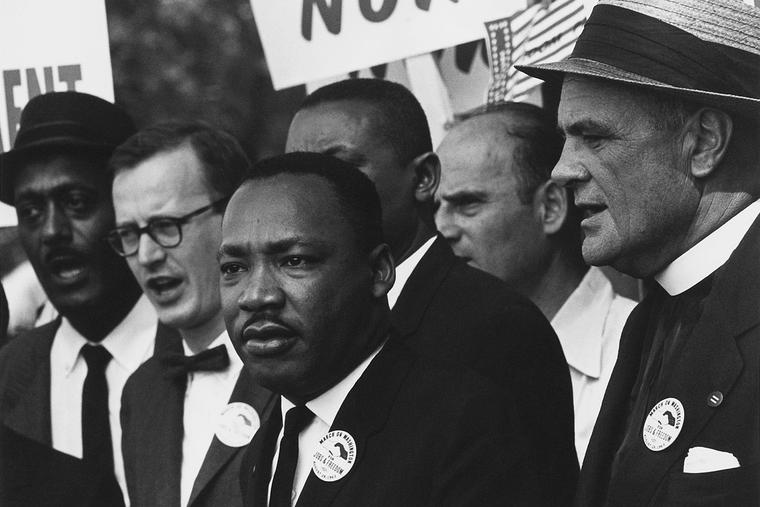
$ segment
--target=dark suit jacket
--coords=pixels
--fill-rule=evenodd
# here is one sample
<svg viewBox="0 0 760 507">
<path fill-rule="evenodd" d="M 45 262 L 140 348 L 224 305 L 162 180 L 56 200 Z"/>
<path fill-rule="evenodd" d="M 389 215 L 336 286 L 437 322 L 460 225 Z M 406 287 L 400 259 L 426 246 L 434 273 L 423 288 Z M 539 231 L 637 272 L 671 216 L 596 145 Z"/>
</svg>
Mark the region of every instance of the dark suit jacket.
<svg viewBox="0 0 760 507">
<path fill-rule="evenodd" d="M 0 350 L 0 444 L 0 471 L 5 470 L 0 483 L 0 500 L 5 499 L 4 505 L 66 505 L 62 498 L 78 498 L 77 502 L 69 503 L 81 505 L 114 505 L 111 500 L 104 501 L 104 494 L 111 495 L 113 485 L 118 488 L 112 473 L 104 476 L 103 481 L 94 480 L 90 471 L 84 469 L 81 460 L 52 449 L 50 402 L 50 352 L 54 338 L 61 321 L 57 319 L 47 324 L 24 333 L 10 342 Z M 166 329 L 159 325 L 154 352 L 170 344 Z M 108 487 L 103 486 L 102 481 L 108 482 Z M 65 492 L 67 496 L 61 496 L 61 492 Z M 45 482 L 40 484 L 41 477 Z"/>
<path fill-rule="evenodd" d="M 626 421 L 637 394 L 641 375 L 651 350 L 653 334 L 650 317 L 660 297 L 656 291 L 645 299 L 631 314 L 622 335 L 619 355 L 584 462 L 576 503 L 579 507 L 614 506 L 760 506 L 760 325 L 760 220 L 757 220 L 714 281 L 702 313 L 675 364 L 663 366 L 671 373 L 662 388 L 652 393 L 654 403 L 669 396 L 678 399 L 684 406 L 684 423 L 678 438 L 665 450 L 653 452 L 644 445 L 641 433 L 643 421 L 632 421 L 627 430 Z M 698 446 L 731 453 L 739 460 L 740 468 L 705 473 L 683 474 L 684 459 L 690 448 Z M 628 430 L 636 445 L 619 457 L 619 471 L 614 482 L 610 481 L 610 468 Z M 715 391 L 723 394 L 723 400 L 716 408 L 708 405 L 708 399 Z"/>
<path fill-rule="evenodd" d="M 132 507 L 168 507 L 179 506 L 182 453 L 184 396 L 186 379 L 168 379 L 164 377 L 164 368 L 158 357 L 153 357 L 142 365 L 128 380 L 122 395 L 122 443 L 128 492 Z M 198 475 L 195 480 L 188 505 L 193 507 L 208 506 L 233 507 L 243 505 L 238 480 L 240 463 L 245 447 L 236 448 L 225 445 L 214 436 Z M 274 395 L 265 389 L 254 384 L 244 367 L 239 376 L 229 401 L 249 403 L 260 416 L 275 399 Z"/>
<path fill-rule="evenodd" d="M 325 482 L 310 472 L 296 506 L 368 507 L 407 506 L 452 506 L 539 505 L 529 499 L 537 487 L 521 432 L 510 417 L 514 416 L 487 381 L 465 369 L 456 370 L 418 355 L 401 343 L 391 339 L 373 361 L 350 392 L 338 412 L 331 430 L 347 431 L 356 441 L 356 462 L 345 476 L 333 482 Z M 281 427 L 278 404 L 251 444 L 241 472 L 241 483 L 248 506 L 265 506 L 276 439 Z"/>
<path fill-rule="evenodd" d="M 504 283 L 484 272 L 470 267 L 456 257 L 440 235 L 423 257 L 406 283 L 392 312 L 394 325 L 405 343 L 422 354 L 447 362 L 466 365 L 497 384 L 501 392 L 510 398 L 515 406 L 525 429 L 531 452 L 538 460 L 548 504 L 559 506 L 568 505 L 572 502 L 578 471 L 577 457 L 575 453 L 572 390 L 568 368 L 558 338 L 543 314 L 529 301 L 508 288 Z"/>
</svg>

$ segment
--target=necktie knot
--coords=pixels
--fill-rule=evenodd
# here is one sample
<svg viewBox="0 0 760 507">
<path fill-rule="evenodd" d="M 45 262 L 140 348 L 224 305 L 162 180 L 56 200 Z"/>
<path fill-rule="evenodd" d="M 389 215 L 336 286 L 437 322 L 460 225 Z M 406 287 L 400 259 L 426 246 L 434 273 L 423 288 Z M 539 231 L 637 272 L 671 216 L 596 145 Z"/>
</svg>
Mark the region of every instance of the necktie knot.
<svg viewBox="0 0 760 507">
<path fill-rule="evenodd" d="M 199 371 L 221 371 L 227 368 L 230 363 L 229 356 L 224 345 L 218 346 L 190 356 L 185 356 L 184 354 L 171 352 L 166 355 L 161 360 L 165 368 L 164 375 L 168 378 L 184 377 L 187 373 Z"/>
<path fill-rule="evenodd" d="M 87 365 L 89 371 L 104 371 L 112 357 L 106 348 L 100 345 L 84 344 L 81 350 L 81 353 Z"/>
<path fill-rule="evenodd" d="M 296 406 L 290 409 L 286 414 L 284 428 L 284 435 L 298 435 L 311 422 L 315 415 L 304 405 L 300 406 Z"/>
</svg>

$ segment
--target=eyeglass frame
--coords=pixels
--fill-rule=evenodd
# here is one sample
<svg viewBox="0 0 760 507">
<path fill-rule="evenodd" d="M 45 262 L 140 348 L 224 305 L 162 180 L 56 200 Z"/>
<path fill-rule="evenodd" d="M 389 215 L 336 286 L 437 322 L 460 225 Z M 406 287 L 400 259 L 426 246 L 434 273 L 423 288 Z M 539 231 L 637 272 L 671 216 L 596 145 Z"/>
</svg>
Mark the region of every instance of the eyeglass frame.
<svg viewBox="0 0 760 507">
<path fill-rule="evenodd" d="M 147 234 L 155 243 L 163 248 L 176 248 L 182 243 L 183 237 L 182 226 L 189 222 L 193 218 L 213 208 L 218 207 L 226 203 L 231 197 L 227 196 L 179 217 L 161 217 L 150 219 L 144 227 L 127 226 L 117 227 L 109 231 L 105 236 L 105 240 L 118 255 L 122 257 L 130 257 L 138 253 L 140 240 L 143 234 Z M 158 221 L 164 220 L 169 221 L 177 228 L 178 234 L 178 238 L 175 244 L 167 245 L 161 242 L 151 231 L 151 226 Z M 119 230 L 129 229 L 137 233 L 137 238 L 135 250 L 130 253 L 126 253 L 115 246 L 113 241 L 117 241 L 123 246 Z"/>
</svg>

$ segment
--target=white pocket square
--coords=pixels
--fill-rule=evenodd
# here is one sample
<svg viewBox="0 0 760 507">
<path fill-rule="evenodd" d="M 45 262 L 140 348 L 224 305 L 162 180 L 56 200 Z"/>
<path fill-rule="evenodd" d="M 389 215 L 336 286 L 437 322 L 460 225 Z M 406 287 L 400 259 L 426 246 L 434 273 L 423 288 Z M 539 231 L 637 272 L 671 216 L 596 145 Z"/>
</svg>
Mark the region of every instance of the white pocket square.
<svg viewBox="0 0 760 507">
<path fill-rule="evenodd" d="M 683 473 L 704 473 L 730 469 L 740 467 L 739 460 L 731 453 L 703 447 L 692 447 L 684 460 Z"/>
</svg>

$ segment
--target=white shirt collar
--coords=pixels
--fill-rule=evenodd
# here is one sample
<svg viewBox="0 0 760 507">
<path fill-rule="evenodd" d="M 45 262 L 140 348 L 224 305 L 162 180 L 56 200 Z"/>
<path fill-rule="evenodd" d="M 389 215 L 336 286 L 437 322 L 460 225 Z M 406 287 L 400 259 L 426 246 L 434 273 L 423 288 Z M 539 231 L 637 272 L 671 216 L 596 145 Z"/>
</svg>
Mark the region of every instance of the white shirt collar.
<svg viewBox="0 0 760 507">
<path fill-rule="evenodd" d="M 432 245 L 437 236 L 434 235 L 411 255 L 397 266 L 395 270 L 396 276 L 394 285 L 387 294 L 389 306 L 392 310 L 405 284 L 424 255 Z"/>
<path fill-rule="evenodd" d="M 230 367 L 235 368 L 242 367 L 242 361 L 235 350 L 227 331 L 225 330 L 220 334 L 205 348 L 208 350 L 220 345 L 224 345 L 228 354 L 230 361 Z M 195 354 L 189 347 L 183 338 L 182 343 L 185 356 L 191 356 Z"/>
<path fill-rule="evenodd" d="M 157 314 L 145 295 L 142 295 L 127 315 L 100 343 L 112 356 L 117 363 L 127 371 L 135 371 L 144 360 L 146 356 L 146 348 L 152 345 L 157 323 Z M 64 362 L 64 369 L 67 376 L 71 373 L 79 359 L 82 346 L 90 342 L 79 333 L 64 316 L 56 335 L 56 345 L 59 349 Z M 153 332 L 141 332 L 152 326 Z"/>
<path fill-rule="evenodd" d="M 604 331 L 605 319 L 614 295 L 611 284 L 600 268 L 591 267 L 582 280 L 551 321 L 552 326 L 557 334 L 568 364 L 584 375 L 596 379 L 600 378 L 602 367 L 602 349 L 604 341 Z"/>
<path fill-rule="evenodd" d="M 654 276 L 655 280 L 672 296 L 680 294 L 691 288 L 711 274 L 725 263 L 739 244 L 753 223 L 760 213 L 760 199 L 748 206 L 680 256 L 659 273 Z"/>
<path fill-rule="evenodd" d="M 306 407 L 310 410 L 329 427 L 331 427 L 338 412 L 346 397 L 372 361 L 382 349 L 385 341 L 380 346 L 345 377 L 335 385 L 321 395 L 306 403 Z M 292 402 L 283 396 L 281 399 L 281 406 L 283 421 L 288 410 L 295 406 Z"/>
</svg>

